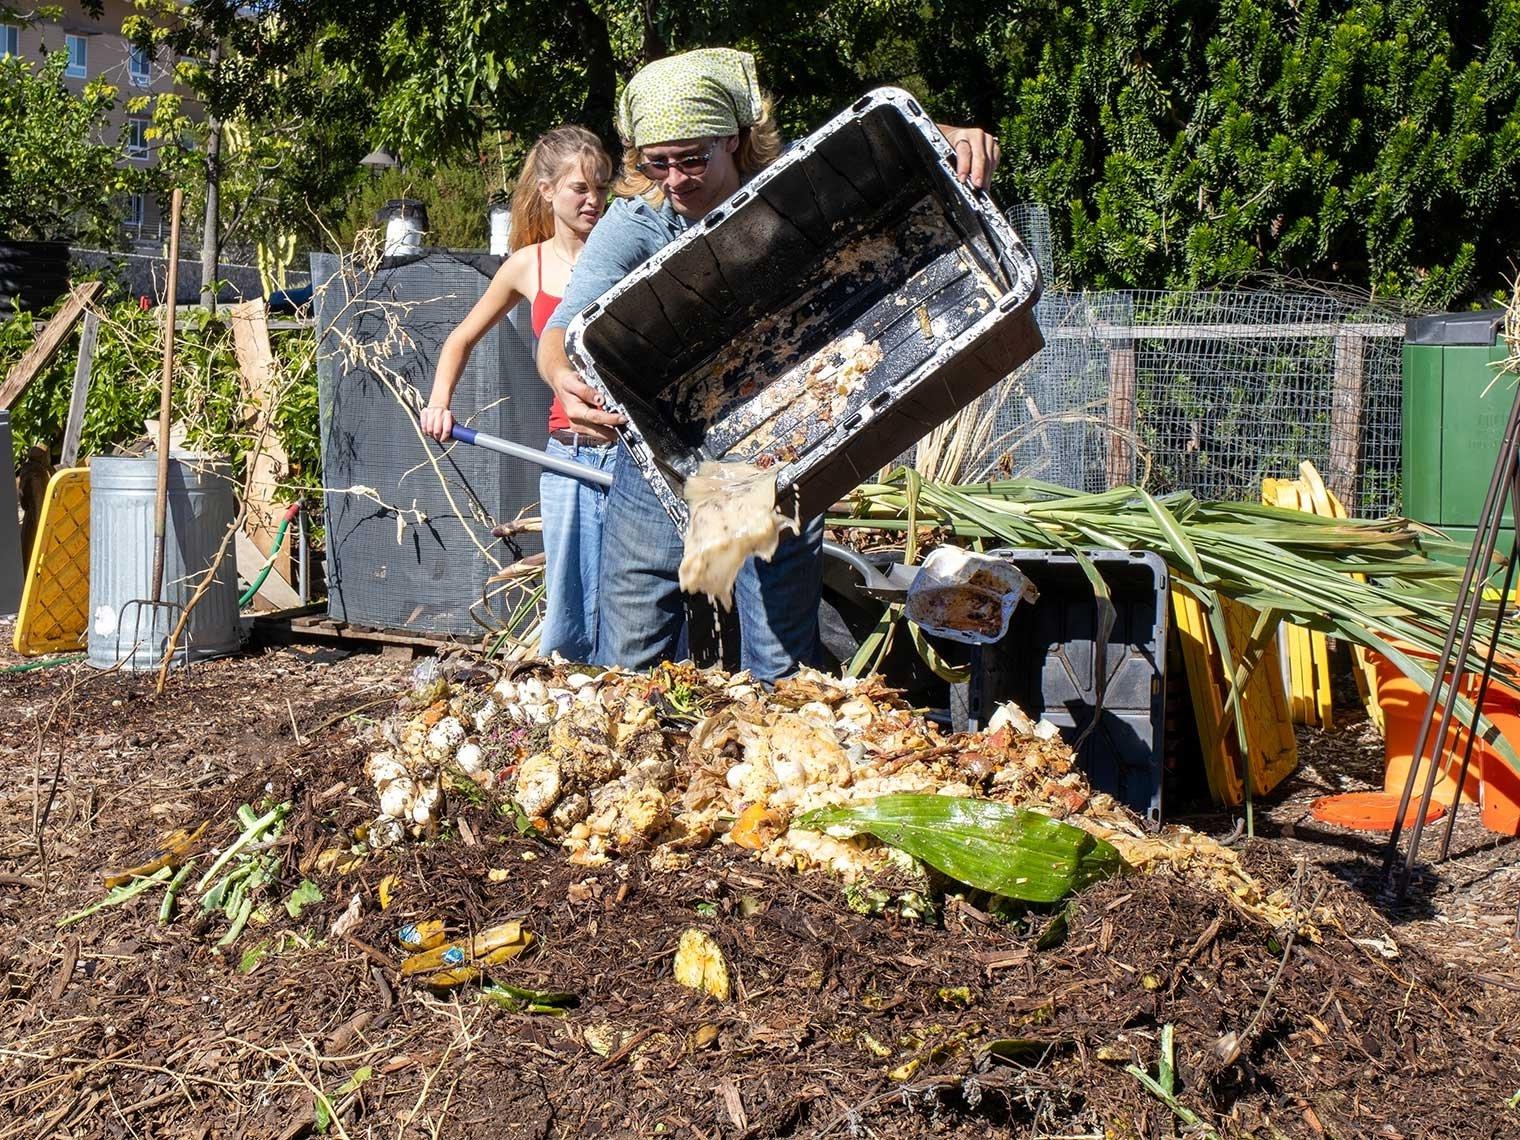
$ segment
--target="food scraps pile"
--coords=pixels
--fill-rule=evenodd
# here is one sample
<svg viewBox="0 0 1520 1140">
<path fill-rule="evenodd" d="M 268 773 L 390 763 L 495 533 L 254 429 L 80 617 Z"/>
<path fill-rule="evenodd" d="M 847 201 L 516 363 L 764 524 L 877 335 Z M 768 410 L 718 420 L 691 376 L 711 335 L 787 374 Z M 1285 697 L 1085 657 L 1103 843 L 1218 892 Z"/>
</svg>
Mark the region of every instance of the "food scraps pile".
<svg viewBox="0 0 1520 1140">
<path fill-rule="evenodd" d="M 1217 889 L 1256 921 L 1314 932 L 1310 917 L 1296 912 L 1282 895 L 1262 892 L 1231 850 L 1183 827 L 1149 835 L 1127 808 L 1089 786 L 1053 724 L 1033 722 L 1011 703 L 1001 707 L 982 732 L 946 734 L 877 678 L 838 678 L 808 669 L 768 689 L 744 674 L 670 663 L 644 674 L 540 660 L 503 665 L 459 658 L 419 665 L 400 711 L 376 727 L 365 771 L 373 785 L 379 811 L 364 839 L 374 849 L 436 834 L 449 796 L 496 797 L 504 815 L 563 848 L 571 863 L 594 868 L 630 851 L 647 850 L 657 871 L 685 868 L 695 850 L 720 843 L 748 850 L 768 864 L 802 871 L 820 869 L 856 884 L 903 862 L 903 852 L 937 865 L 907 838 L 915 831 L 946 829 L 942 810 L 953 804 L 967 848 L 995 840 L 1017 821 L 1064 821 L 1092 837 L 1080 850 L 1111 852 L 1136 871 L 1172 870 Z"/>
</svg>

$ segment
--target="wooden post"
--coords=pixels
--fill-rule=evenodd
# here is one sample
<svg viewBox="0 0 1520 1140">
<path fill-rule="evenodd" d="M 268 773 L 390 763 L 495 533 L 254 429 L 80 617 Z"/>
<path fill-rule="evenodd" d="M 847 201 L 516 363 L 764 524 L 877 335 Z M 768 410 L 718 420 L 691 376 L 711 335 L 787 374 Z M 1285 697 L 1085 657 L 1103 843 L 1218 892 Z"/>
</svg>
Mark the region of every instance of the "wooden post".
<svg viewBox="0 0 1520 1140">
<path fill-rule="evenodd" d="M 1108 349 L 1108 372 L 1109 386 L 1107 422 L 1109 428 L 1106 473 L 1109 488 L 1132 483 L 1135 478 L 1133 441 L 1136 427 L 1136 396 L 1137 380 L 1135 342 L 1131 339 L 1109 343 Z"/>
<path fill-rule="evenodd" d="M 1359 514 L 1356 496 L 1362 432 L 1362 412 L 1364 400 L 1365 356 L 1366 343 L 1362 335 L 1342 333 L 1336 336 L 1332 395 L 1328 467 L 1324 481 L 1353 516 Z"/>
<path fill-rule="evenodd" d="M 98 333 L 99 317 L 93 310 L 84 315 L 69 408 L 66 421 L 60 463 L 63 468 L 73 467 L 77 462 Z"/>
<path fill-rule="evenodd" d="M 100 281 L 90 281 L 74 288 L 55 316 L 47 322 L 34 344 L 11 368 L 0 390 L 0 410 L 9 410 L 34 378 L 46 367 L 87 309 L 104 287 Z"/>
<path fill-rule="evenodd" d="M 271 419 L 279 396 L 279 372 L 270 342 L 265 302 L 254 299 L 227 307 L 242 379 L 244 415 L 256 440 L 262 438 L 262 444 L 247 457 L 250 470 L 245 531 L 265 558 L 271 553 L 283 508 L 274 498 L 280 478 L 289 461 L 273 430 Z M 272 569 L 288 586 L 292 582 L 292 559 L 281 555 Z M 287 532 L 286 552 L 294 548 L 293 528 Z"/>
</svg>

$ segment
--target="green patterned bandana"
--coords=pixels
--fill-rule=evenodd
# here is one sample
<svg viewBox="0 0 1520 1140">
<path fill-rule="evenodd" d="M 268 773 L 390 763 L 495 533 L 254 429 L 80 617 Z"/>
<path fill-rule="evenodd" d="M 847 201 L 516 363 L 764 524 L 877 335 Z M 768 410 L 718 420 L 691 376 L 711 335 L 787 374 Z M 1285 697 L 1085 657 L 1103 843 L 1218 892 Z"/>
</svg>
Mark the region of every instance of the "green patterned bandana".
<svg viewBox="0 0 1520 1140">
<path fill-rule="evenodd" d="M 754 123 L 762 114 L 762 99 L 752 55 L 730 48 L 699 49 L 658 60 L 644 67 L 629 81 L 619 101 L 616 124 L 621 138 L 637 147 L 708 137 L 727 137 Z"/>
</svg>

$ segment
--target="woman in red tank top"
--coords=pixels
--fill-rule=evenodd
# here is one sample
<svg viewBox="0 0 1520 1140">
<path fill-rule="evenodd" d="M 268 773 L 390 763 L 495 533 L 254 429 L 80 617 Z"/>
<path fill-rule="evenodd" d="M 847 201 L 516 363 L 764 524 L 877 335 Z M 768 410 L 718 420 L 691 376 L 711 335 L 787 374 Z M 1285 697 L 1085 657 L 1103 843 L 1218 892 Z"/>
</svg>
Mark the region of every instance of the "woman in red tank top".
<svg viewBox="0 0 1520 1140">
<path fill-rule="evenodd" d="M 513 251 L 499 268 L 483 296 L 441 347 L 430 397 L 421 417 L 424 433 L 447 443 L 455 420 L 449 405 L 460 376 L 476 343 L 524 298 L 531 302 L 534 336 L 540 335 L 564 291 L 570 272 L 604 207 L 613 163 L 594 134 L 580 127 L 565 126 L 546 133 L 529 151 L 512 197 L 510 245 Z M 557 399 L 551 409 L 550 431 L 570 428 Z"/>
<path fill-rule="evenodd" d="M 442 345 L 430 397 L 420 419 L 424 433 L 448 443 L 455 422 L 449 403 L 470 354 L 477 342 L 524 298 L 530 301 L 533 333 L 540 336 L 563 295 L 572 268 L 603 209 L 613 166 L 596 136 L 579 127 L 559 127 L 539 139 L 527 155 L 512 198 L 511 253 L 494 276 L 484 295 Z M 594 651 L 602 511 L 607 496 L 601 487 L 545 471 L 540 478 L 540 512 L 545 553 L 546 602 L 539 646 L 543 654 L 557 653 L 574 661 L 589 661 Z M 557 398 L 550 411 L 548 451 L 587 465 L 609 470 L 615 453 L 612 439 L 574 431 Z"/>
</svg>

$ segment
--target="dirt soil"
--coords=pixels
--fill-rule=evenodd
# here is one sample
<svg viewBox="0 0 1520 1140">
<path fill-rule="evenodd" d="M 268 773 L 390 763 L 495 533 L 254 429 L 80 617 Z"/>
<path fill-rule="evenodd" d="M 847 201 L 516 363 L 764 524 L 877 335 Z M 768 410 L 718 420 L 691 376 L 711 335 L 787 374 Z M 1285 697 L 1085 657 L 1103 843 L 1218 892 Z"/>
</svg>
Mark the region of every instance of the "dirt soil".
<svg viewBox="0 0 1520 1140">
<path fill-rule="evenodd" d="M 702 852 L 686 870 L 656 873 L 639 854 L 588 872 L 484 809 L 465 805 L 443 838 L 374 855 L 346 873 L 314 873 L 324 900 L 248 930 L 227 950 L 213 946 L 222 929 L 191 913 L 160 926 L 155 892 L 58 929 L 58 921 L 103 898 L 102 872 L 141 862 L 163 831 L 211 819 L 206 841 L 221 847 L 237 834 L 236 807 L 269 796 L 296 804 L 284 837 L 280 898 L 327 835 L 374 813 L 361 773 L 363 722 L 389 713 L 411 661 L 322 650 L 288 649 L 197 666 L 157 698 L 147 680 L 95 674 L 79 664 L 0 680 L 0 1137 L 427 1137 L 1113 1136 L 1512 1137 L 1520 1134 L 1515 931 L 1518 849 L 1461 822 L 1453 861 L 1423 871 L 1400 907 L 1379 898 L 1377 841 L 1304 823 L 1313 796 L 1377 778 L 1373 739 L 1357 726 L 1305 738 L 1306 767 L 1260 812 L 1264 837 L 1246 845 L 1254 874 L 1334 913 L 1317 942 L 1250 924 L 1222 896 L 1173 878 L 1128 876 L 1091 887 L 1069 905 L 1006 922 L 952 897 L 933 923 L 852 913 L 832 879 L 776 871 L 729 849 Z M 434 916 L 475 931 L 517 917 L 538 941 L 497 976 L 517 986 L 575 992 L 579 1003 L 563 1017 L 509 1012 L 481 1002 L 473 989 L 431 995 L 398 974 L 397 928 Z M 682 931 L 694 926 L 718 940 L 736 983 L 723 1004 L 675 984 L 671 962 Z M 1135 1074 L 1157 1077 L 1165 1026 L 1175 1036 L 1175 1111 Z M 359 923 L 345 938 L 331 928 L 352 904 Z M 380 909 L 380 882 L 396 875 L 390 908 Z M 1203 816 L 1198 822 L 1223 835 L 1233 821 Z"/>
</svg>

